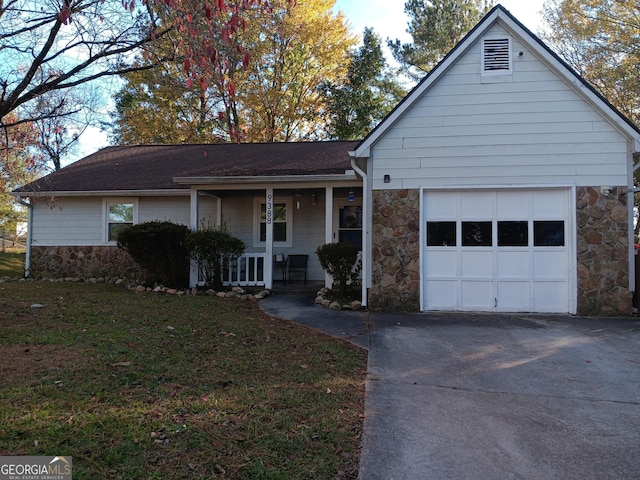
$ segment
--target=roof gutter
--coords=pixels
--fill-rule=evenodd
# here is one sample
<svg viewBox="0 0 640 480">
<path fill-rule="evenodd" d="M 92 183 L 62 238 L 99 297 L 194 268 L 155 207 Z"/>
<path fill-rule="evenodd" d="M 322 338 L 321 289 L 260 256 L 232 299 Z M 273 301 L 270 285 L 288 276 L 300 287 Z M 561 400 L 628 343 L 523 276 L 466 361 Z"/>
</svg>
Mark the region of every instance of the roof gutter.
<svg viewBox="0 0 640 480">
<path fill-rule="evenodd" d="M 24 275 L 26 279 L 30 277 L 31 262 L 32 248 L 32 236 L 33 214 L 33 206 L 31 203 L 24 200 L 18 195 L 17 201 L 28 209 L 27 235 L 27 239 L 25 259 L 25 264 Z"/>
<path fill-rule="evenodd" d="M 23 197 L 68 197 L 91 196 L 129 197 L 134 196 L 189 196 L 190 192 L 188 189 L 181 187 L 174 189 L 144 190 L 105 190 L 101 191 L 97 190 L 89 191 L 35 191 L 29 192 L 25 191 L 15 192 L 10 192 L 10 194 L 18 198 Z"/>
<path fill-rule="evenodd" d="M 353 181 L 357 179 L 356 173 L 352 170 L 346 170 L 344 174 L 306 175 L 260 176 L 215 176 L 207 177 L 203 176 L 193 177 L 174 177 L 173 181 L 178 184 L 197 185 L 228 184 L 262 184 L 285 183 L 305 183 Z"/>
</svg>

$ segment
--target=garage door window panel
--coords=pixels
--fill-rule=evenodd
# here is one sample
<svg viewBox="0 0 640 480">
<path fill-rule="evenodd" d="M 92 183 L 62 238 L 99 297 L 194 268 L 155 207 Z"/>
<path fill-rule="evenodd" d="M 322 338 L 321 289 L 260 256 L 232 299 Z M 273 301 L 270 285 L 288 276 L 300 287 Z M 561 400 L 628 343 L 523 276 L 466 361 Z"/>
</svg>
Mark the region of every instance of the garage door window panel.
<svg viewBox="0 0 640 480">
<path fill-rule="evenodd" d="M 427 222 L 427 246 L 451 246 L 455 247 L 457 243 L 456 226 L 456 221 L 444 221 L 442 222 Z"/>
<path fill-rule="evenodd" d="M 528 247 L 529 243 L 528 221 L 498 221 L 498 247 Z"/>
<path fill-rule="evenodd" d="M 492 221 L 486 221 L 478 222 L 476 221 L 462 221 L 462 246 L 469 247 L 473 247 L 492 246 Z"/>
<path fill-rule="evenodd" d="M 539 247 L 560 247 L 565 246 L 564 225 L 564 221 L 534 221 L 534 246 Z"/>
</svg>

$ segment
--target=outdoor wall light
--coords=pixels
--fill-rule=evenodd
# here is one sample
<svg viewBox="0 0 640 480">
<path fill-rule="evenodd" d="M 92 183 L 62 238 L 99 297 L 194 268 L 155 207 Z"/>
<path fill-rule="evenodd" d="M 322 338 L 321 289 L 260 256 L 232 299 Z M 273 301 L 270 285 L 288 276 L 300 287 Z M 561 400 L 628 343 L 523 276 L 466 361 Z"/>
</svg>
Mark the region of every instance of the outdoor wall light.
<svg viewBox="0 0 640 480">
<path fill-rule="evenodd" d="M 390 176 L 389 174 L 385 174 L 383 178 L 384 178 L 384 183 L 390 183 Z"/>
<path fill-rule="evenodd" d="M 349 202 L 354 202 L 355 200 L 355 195 L 353 191 L 354 190 L 350 190 L 347 198 Z"/>
<path fill-rule="evenodd" d="M 608 197 L 612 190 L 612 187 L 610 186 L 600 186 L 600 192 L 603 196 Z"/>
</svg>

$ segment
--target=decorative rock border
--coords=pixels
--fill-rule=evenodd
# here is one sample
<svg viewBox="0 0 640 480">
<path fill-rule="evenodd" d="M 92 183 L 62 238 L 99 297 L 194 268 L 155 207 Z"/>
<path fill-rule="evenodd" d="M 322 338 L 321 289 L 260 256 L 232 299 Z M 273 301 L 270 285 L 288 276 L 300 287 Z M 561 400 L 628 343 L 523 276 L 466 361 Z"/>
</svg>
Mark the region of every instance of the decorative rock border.
<svg viewBox="0 0 640 480">
<path fill-rule="evenodd" d="M 165 287 L 160 285 L 153 288 L 142 285 L 130 285 L 129 290 L 137 292 L 144 292 L 161 293 L 169 295 L 182 296 L 186 295 L 189 296 L 203 295 L 212 296 L 216 296 L 220 298 L 239 298 L 244 300 L 257 299 L 261 299 L 265 298 L 271 294 L 271 290 L 265 289 L 255 294 L 247 293 L 242 287 L 232 287 L 232 289 L 228 291 L 216 291 L 212 289 L 204 291 L 194 288 L 181 290 Z"/>
<path fill-rule="evenodd" d="M 336 301 L 332 301 L 325 296 L 331 291 L 328 288 L 324 287 L 318 291 L 316 296 L 315 303 L 329 309 L 334 310 L 347 310 L 360 311 L 362 308 L 362 303 L 356 299 L 349 304 L 341 304 Z"/>
<path fill-rule="evenodd" d="M 137 293 L 160 293 L 168 295 L 181 296 L 198 296 L 202 295 L 215 296 L 222 298 L 238 298 L 246 300 L 251 299 L 262 299 L 267 297 L 271 294 L 271 290 L 265 289 L 255 294 L 248 293 L 240 287 L 233 287 L 228 291 L 216 291 L 211 289 L 203 291 L 195 288 L 189 289 L 178 289 L 168 288 L 161 285 L 151 287 L 141 283 L 134 283 L 130 284 L 125 280 L 121 278 L 112 278 L 94 277 L 86 279 L 76 277 L 54 278 L 42 278 L 38 279 L 28 278 L 0 277 L 0 283 L 14 282 L 43 282 L 56 283 L 61 282 L 84 283 L 98 284 L 99 283 L 106 283 L 125 286 L 129 291 Z"/>
</svg>

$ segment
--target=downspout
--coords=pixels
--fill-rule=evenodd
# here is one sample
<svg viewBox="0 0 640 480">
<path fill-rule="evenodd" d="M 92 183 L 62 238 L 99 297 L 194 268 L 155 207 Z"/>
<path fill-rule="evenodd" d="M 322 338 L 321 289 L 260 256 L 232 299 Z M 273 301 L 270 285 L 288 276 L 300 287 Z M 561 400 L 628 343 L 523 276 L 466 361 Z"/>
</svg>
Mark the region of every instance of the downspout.
<svg viewBox="0 0 640 480">
<path fill-rule="evenodd" d="M 351 165 L 354 171 L 362 178 L 363 190 L 363 240 L 362 263 L 362 284 L 361 301 L 363 308 L 366 308 L 368 299 L 367 293 L 369 284 L 370 257 L 368 240 L 369 236 L 369 194 L 367 173 L 358 166 L 356 161 L 355 152 L 349 152 L 351 159 Z"/>
<path fill-rule="evenodd" d="M 25 261 L 25 270 L 24 274 L 25 278 L 29 278 L 30 276 L 31 261 L 32 241 L 33 209 L 33 205 L 29 202 L 25 201 L 20 197 L 17 197 L 17 201 L 28 209 L 27 235 L 27 239 Z"/>
<path fill-rule="evenodd" d="M 635 292 L 636 298 L 640 294 L 637 280 L 639 272 L 636 271 L 637 267 L 637 255 L 640 254 L 635 252 L 635 196 L 639 189 L 635 185 L 634 172 L 640 168 L 640 152 L 634 152 L 632 151 L 631 186 L 628 190 L 627 202 L 629 207 L 629 224 L 630 228 L 629 239 L 629 290 Z M 632 307 L 637 308 L 638 304 Z"/>
</svg>

